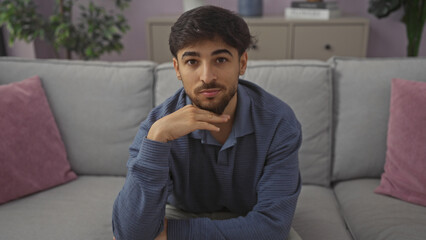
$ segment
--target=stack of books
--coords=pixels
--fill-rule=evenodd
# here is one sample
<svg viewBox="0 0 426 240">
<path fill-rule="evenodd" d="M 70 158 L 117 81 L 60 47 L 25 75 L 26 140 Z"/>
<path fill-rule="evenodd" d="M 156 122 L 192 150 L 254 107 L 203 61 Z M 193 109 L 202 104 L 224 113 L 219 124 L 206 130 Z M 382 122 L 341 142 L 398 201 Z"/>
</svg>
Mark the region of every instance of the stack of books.
<svg viewBox="0 0 426 240">
<path fill-rule="evenodd" d="M 318 2 L 296 1 L 291 2 L 291 7 L 285 9 L 285 19 L 307 19 L 322 20 L 326 20 L 332 18 L 339 17 L 341 14 L 338 5 L 336 1 Z"/>
</svg>

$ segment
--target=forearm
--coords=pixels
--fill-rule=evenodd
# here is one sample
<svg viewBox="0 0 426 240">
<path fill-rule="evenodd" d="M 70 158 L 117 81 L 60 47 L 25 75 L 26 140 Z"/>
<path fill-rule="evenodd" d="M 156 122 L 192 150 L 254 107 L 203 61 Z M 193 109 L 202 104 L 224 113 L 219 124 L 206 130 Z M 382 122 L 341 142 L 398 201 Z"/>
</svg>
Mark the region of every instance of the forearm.
<svg viewBox="0 0 426 240">
<path fill-rule="evenodd" d="M 162 144 L 144 140 L 139 153 L 136 158 L 129 159 L 128 166 L 128 172 L 125 183 L 114 204 L 113 211 L 113 227 L 114 235 L 118 240 L 127 239 L 125 240 L 138 239 L 153 239 L 162 231 L 164 222 L 164 210 L 168 193 L 167 189 L 169 176 L 168 159 L 168 155 L 170 150 L 168 144 Z"/>
<path fill-rule="evenodd" d="M 266 239 L 277 239 L 282 240 L 288 235 L 291 225 L 294 210 L 290 209 L 273 207 L 274 208 L 262 210 L 267 212 L 252 211 L 245 216 L 224 220 L 214 220 L 207 218 L 195 218 L 187 220 L 177 220 L 171 219 L 168 223 L 168 240 L 181 239 L 233 239 L 237 240 L 242 239 L 257 239 L 261 240 Z M 292 196 L 293 200 L 298 197 Z M 278 211 L 271 211 L 278 209 Z"/>
</svg>

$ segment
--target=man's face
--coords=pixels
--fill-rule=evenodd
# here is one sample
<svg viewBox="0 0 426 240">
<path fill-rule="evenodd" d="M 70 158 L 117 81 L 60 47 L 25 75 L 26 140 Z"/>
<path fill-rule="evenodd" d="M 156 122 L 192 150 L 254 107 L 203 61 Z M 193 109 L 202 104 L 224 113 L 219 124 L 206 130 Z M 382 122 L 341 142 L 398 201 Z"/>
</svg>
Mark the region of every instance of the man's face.
<svg viewBox="0 0 426 240">
<path fill-rule="evenodd" d="M 185 91 L 195 106 L 199 108 L 213 112 L 217 114 L 222 114 L 231 99 L 236 98 L 239 75 L 244 74 L 247 63 L 247 55 L 245 52 L 240 58 L 236 49 L 224 43 L 219 37 L 214 39 L 201 41 L 177 51 L 177 58 L 173 59 L 174 65 L 178 79 L 182 80 Z"/>
</svg>

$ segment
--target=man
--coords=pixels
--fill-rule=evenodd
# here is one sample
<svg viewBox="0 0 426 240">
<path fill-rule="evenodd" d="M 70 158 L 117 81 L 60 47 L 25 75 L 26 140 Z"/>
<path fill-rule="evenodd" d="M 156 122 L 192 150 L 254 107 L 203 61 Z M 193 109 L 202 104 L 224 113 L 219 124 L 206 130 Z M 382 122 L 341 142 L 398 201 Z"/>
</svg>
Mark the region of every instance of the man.
<svg viewBox="0 0 426 240">
<path fill-rule="evenodd" d="M 151 239 L 286 239 L 289 233 L 301 185 L 298 167 L 298 152 L 301 142 L 301 128 L 292 110 L 284 103 L 252 83 L 238 78 L 245 73 L 248 58 L 246 51 L 253 41 L 245 21 L 230 11 L 215 6 L 205 6 L 185 12 L 172 27 L 169 41 L 177 77 L 183 84 L 183 88 L 153 110 L 142 124 L 131 147 L 126 181 L 114 204 L 113 215 L 113 232 L 117 240 Z"/>
</svg>

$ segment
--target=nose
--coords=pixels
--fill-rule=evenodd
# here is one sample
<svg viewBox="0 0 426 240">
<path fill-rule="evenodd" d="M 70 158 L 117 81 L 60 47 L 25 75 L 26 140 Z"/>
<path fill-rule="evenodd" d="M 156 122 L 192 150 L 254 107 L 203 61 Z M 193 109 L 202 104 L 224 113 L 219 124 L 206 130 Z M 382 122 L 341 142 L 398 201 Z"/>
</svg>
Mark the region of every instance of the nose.
<svg viewBox="0 0 426 240">
<path fill-rule="evenodd" d="M 212 66 L 208 63 L 204 63 L 201 69 L 202 72 L 201 73 L 200 80 L 207 84 L 212 82 L 216 80 L 216 75 L 213 66 Z"/>
</svg>

